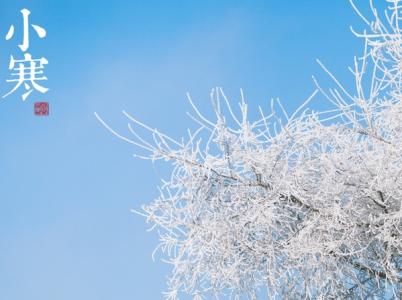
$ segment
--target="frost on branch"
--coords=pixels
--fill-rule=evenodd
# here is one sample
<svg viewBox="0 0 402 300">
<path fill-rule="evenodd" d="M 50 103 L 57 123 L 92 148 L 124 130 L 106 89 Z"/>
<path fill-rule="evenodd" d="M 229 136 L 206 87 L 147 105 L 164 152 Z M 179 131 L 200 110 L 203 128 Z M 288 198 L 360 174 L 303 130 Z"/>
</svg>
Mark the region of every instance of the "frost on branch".
<svg viewBox="0 0 402 300">
<path fill-rule="evenodd" d="M 400 29 L 402 1 L 388 1 L 389 9 L 381 20 L 372 4 L 374 20 L 370 22 L 352 5 L 367 25 L 369 32 L 354 33 L 365 40 L 364 52 L 351 69 L 356 83 L 355 91 L 348 92 L 320 61 L 337 88 L 325 90 L 315 81 L 318 90 L 290 117 L 279 103 L 272 103 L 270 112 L 265 114 L 260 107 L 261 118 L 254 122 L 247 118 L 247 106 L 242 95 L 239 109 L 232 108 L 221 88 L 213 89 L 211 95 L 216 118 L 212 121 L 205 118 L 189 98 L 195 112 L 191 117 L 201 126 L 184 141 L 179 142 L 140 122 L 127 113 L 123 112 L 130 122 L 128 128 L 134 137 L 128 138 L 114 131 L 97 115 L 98 119 L 117 136 L 150 153 L 145 158 L 170 161 L 173 167 L 170 180 L 164 181 L 160 189 L 160 196 L 140 212 L 159 234 L 160 243 L 156 250 L 161 250 L 173 268 L 165 295 L 167 299 L 178 299 L 181 292 L 192 295 L 194 299 L 204 299 L 211 295 L 236 299 L 245 296 L 250 299 L 264 298 L 275 299 L 400 299 L 402 284 L 402 207 L 402 33 Z M 318 113 L 307 109 L 308 102 L 319 93 L 335 105 L 333 110 Z M 138 127 L 146 128 L 153 138 L 149 141 L 138 134 Z"/>
</svg>

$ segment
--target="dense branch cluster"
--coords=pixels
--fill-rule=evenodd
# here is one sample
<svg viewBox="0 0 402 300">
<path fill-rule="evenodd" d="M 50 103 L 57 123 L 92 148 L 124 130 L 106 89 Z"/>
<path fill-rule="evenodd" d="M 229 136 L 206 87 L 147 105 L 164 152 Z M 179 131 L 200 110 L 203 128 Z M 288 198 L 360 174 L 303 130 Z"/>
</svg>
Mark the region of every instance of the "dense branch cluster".
<svg viewBox="0 0 402 300">
<path fill-rule="evenodd" d="M 201 127 L 186 140 L 179 142 L 147 126 L 125 113 L 130 120 L 129 129 L 135 138 L 130 139 L 115 132 L 99 118 L 101 122 L 117 136 L 150 152 L 149 158 L 153 160 L 163 159 L 172 162 L 174 168 L 170 180 L 163 182 L 159 198 L 144 206 L 142 213 L 160 235 L 160 248 L 173 266 L 166 299 L 178 299 L 181 292 L 192 295 L 196 299 L 203 299 L 211 295 L 236 299 L 245 296 L 251 299 L 263 298 L 276 299 L 349 299 L 363 298 L 401 299 L 402 275 L 402 35 L 400 28 L 402 0 L 387 0 L 390 9 L 382 19 L 372 5 L 374 21 L 369 22 L 352 3 L 357 12 L 367 24 L 369 32 L 354 33 L 365 40 L 365 52 L 352 69 L 356 83 L 356 89 L 349 93 L 323 65 L 337 87 L 325 91 L 315 80 L 318 90 L 290 117 L 279 103 L 272 102 L 270 112 L 266 115 L 260 108 L 261 118 L 253 123 L 248 118 L 247 106 L 242 95 L 239 115 L 234 112 L 221 88 L 212 89 L 211 96 L 217 120 L 211 121 L 202 115 L 189 98 L 195 112 L 193 118 Z M 334 110 L 317 113 L 307 109 L 308 101 L 321 94 L 334 104 Z M 153 138 L 152 142 L 143 139 L 134 128 L 137 124 L 149 130 Z"/>
</svg>

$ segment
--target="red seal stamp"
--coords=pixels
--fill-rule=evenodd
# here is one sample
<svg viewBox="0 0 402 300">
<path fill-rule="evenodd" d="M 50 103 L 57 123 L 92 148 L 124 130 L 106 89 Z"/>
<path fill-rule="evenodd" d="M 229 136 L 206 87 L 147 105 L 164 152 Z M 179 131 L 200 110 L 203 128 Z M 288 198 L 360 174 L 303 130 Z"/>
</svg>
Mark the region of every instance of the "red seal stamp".
<svg viewBox="0 0 402 300">
<path fill-rule="evenodd" d="M 34 114 L 37 116 L 48 116 L 49 114 L 49 103 L 47 102 L 35 102 L 34 105 Z"/>
</svg>

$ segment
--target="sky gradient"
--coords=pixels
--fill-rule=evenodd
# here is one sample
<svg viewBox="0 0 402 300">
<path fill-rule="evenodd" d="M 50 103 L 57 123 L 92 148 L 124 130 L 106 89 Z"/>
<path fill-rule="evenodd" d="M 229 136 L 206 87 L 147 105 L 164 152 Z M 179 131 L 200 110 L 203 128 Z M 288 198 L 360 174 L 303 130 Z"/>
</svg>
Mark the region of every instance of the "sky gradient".
<svg viewBox="0 0 402 300">
<path fill-rule="evenodd" d="M 125 131 L 127 122 L 120 111 L 124 109 L 142 121 L 178 138 L 186 134 L 186 128 L 194 125 L 185 113 L 191 109 L 184 94 L 190 92 L 195 102 L 206 115 L 212 115 L 209 98 L 210 88 L 221 86 L 234 104 L 239 100 L 239 88 L 243 89 L 251 111 L 256 113 L 259 105 L 268 107 L 270 97 L 279 97 L 289 112 L 294 111 L 315 89 L 310 75 L 315 75 L 324 85 L 329 84 L 328 78 L 315 61 L 318 57 L 347 86 L 353 87 L 352 77 L 347 68 L 353 61 L 353 56 L 361 54 L 362 44 L 349 30 L 349 25 L 362 30 L 363 25 L 347 1 L 280 0 L 256 1 L 115 1 L 75 0 L 39 1 L 3 0 L 0 4 L 0 93 L 5 94 L 12 87 L 5 81 L 9 75 L 8 66 L 10 54 L 20 55 L 18 36 L 9 42 L 4 39 L 10 25 L 15 24 L 17 34 L 22 30 L 20 9 L 29 8 L 31 21 L 47 29 L 47 38 L 42 40 L 32 35 L 30 52 L 35 56 L 43 56 L 50 60 L 45 72 L 49 80 L 45 83 L 51 90 L 45 95 L 34 93 L 23 103 L 18 92 L 0 102 L 0 299 L 15 300 L 53 300 L 160 299 L 170 268 L 161 262 L 152 262 L 151 253 L 158 242 L 156 234 L 146 232 L 147 226 L 142 218 L 129 212 L 158 196 L 157 185 L 168 171 L 168 166 L 135 159 L 132 155 L 139 150 L 118 140 L 106 131 L 93 116 L 95 111 L 117 130 Z M 37 101 L 49 101 L 50 117 L 33 116 L 33 103 Z M 317 110 L 329 106 L 321 96 L 312 104 Z M 367 12 L 366 1 L 357 1 Z M 383 7 L 385 1 L 377 1 L 379 7 Z"/>
</svg>

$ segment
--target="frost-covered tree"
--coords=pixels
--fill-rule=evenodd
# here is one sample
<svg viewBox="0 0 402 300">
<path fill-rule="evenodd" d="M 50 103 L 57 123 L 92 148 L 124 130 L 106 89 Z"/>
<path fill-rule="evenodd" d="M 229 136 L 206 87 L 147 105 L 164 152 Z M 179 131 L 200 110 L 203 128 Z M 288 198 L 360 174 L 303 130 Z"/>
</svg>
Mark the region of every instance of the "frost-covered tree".
<svg viewBox="0 0 402 300">
<path fill-rule="evenodd" d="M 315 79 L 317 90 L 294 114 L 288 115 L 279 103 L 271 103 L 271 112 L 265 113 L 260 109 L 261 118 L 253 122 L 247 118 L 248 107 L 242 95 L 239 112 L 233 110 L 221 88 L 212 89 L 211 97 L 217 118 L 211 121 L 204 117 L 189 98 L 195 112 L 192 118 L 201 126 L 186 139 L 177 141 L 143 124 L 124 111 L 130 122 L 128 128 L 133 136 L 129 138 L 113 130 L 97 115 L 100 121 L 118 137 L 150 153 L 145 158 L 170 161 L 173 167 L 170 180 L 162 182 L 160 196 L 140 212 L 159 234 L 160 243 L 156 250 L 160 249 L 173 268 L 168 284 L 167 299 L 178 299 L 181 292 L 191 295 L 196 299 L 205 299 L 211 295 L 217 298 L 282 299 L 401 299 L 402 277 L 402 74 L 402 0 L 387 0 L 389 8 L 382 17 L 372 5 L 372 21 L 361 14 L 352 2 L 353 7 L 367 25 L 367 29 L 361 33 L 353 32 L 364 41 L 364 52 L 351 69 L 356 85 L 354 91 L 349 91 L 320 63 L 334 81 L 335 89 L 322 89 Z M 307 108 L 310 100 L 320 94 L 334 105 L 334 110 L 315 112 Z M 136 126 L 143 127 L 151 133 L 152 139 L 148 140 L 139 135 Z"/>
</svg>

